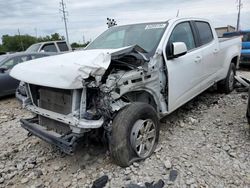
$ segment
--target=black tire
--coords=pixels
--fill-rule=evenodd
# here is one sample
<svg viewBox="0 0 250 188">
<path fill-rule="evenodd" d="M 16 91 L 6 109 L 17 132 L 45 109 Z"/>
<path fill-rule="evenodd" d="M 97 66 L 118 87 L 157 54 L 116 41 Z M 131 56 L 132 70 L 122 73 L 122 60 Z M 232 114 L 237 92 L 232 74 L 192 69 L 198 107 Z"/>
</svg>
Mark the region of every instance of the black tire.
<svg viewBox="0 0 250 188">
<path fill-rule="evenodd" d="M 223 80 L 219 82 L 218 83 L 217 88 L 218 86 L 218 91 L 228 94 L 234 90 L 235 83 L 235 79 L 234 77 L 236 73 L 236 69 L 235 64 L 231 63 L 227 74 L 227 77 Z"/>
<path fill-rule="evenodd" d="M 156 112 L 154 108 L 150 105 L 145 103 L 136 102 L 127 106 L 123 109 L 119 111 L 114 120 L 112 126 L 112 133 L 110 141 L 110 149 L 111 155 L 113 159 L 116 164 L 122 167 L 126 167 L 130 165 L 135 161 L 144 159 L 148 157 L 152 154 L 156 147 L 158 142 L 159 136 L 159 120 Z M 131 141 L 134 137 L 134 131 L 138 126 L 138 122 L 148 121 L 151 120 L 153 121 L 149 121 L 154 124 L 155 135 L 154 142 L 152 141 L 150 152 L 146 156 L 142 157 L 138 156 L 138 155 L 132 145 Z M 144 144 L 143 148 L 147 148 L 146 144 Z M 141 126 L 145 126 L 144 122 Z M 143 127 L 145 128 L 143 132 L 144 132 L 147 128 Z M 138 136 L 140 132 L 138 129 Z M 141 141 L 142 143 L 145 141 Z"/>
</svg>

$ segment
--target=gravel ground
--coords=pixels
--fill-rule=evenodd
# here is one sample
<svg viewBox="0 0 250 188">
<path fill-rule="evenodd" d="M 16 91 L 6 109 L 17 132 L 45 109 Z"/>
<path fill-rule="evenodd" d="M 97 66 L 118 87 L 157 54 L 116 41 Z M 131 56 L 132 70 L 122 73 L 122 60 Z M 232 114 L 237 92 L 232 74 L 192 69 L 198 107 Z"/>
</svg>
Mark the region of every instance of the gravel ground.
<svg viewBox="0 0 250 188">
<path fill-rule="evenodd" d="M 139 163 L 135 163 L 130 167 L 124 169 L 117 166 L 113 163 L 106 149 L 99 144 L 80 145 L 76 153 L 72 157 L 61 153 L 55 148 L 43 141 L 35 137 L 28 137 L 27 132 L 20 127 L 19 119 L 25 117 L 31 117 L 29 113 L 21 108 L 19 103 L 13 98 L 8 98 L 0 99 L 0 187 L 84 187 L 90 186 L 95 179 L 108 174 L 109 181 L 106 187 L 118 188 L 131 183 L 135 183 L 141 185 L 145 182 L 157 181 L 161 179 L 166 183 L 166 187 L 250 187 L 250 142 L 247 121 L 245 117 L 247 100 L 247 93 L 240 93 L 234 92 L 228 95 L 209 92 L 205 92 L 169 116 L 162 120 L 160 135 L 160 141 L 155 153 L 148 159 Z"/>
</svg>

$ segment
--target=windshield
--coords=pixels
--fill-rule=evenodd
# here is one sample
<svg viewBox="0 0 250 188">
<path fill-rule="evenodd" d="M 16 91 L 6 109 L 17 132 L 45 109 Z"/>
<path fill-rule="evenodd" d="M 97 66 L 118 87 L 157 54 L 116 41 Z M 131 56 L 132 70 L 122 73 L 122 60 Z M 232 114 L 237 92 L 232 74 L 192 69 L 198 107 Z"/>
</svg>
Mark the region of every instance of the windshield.
<svg viewBox="0 0 250 188">
<path fill-rule="evenodd" d="M 117 27 L 113 27 L 109 29 L 102 34 L 90 44 L 87 48 L 88 49 L 111 49 L 120 48 L 133 45 L 138 45 L 148 52 L 151 52 L 156 49 L 157 46 L 166 28 L 167 24 L 166 22 L 161 22 L 163 23 L 150 23 L 140 24 L 121 26 Z"/>
<path fill-rule="evenodd" d="M 38 52 L 39 48 L 40 48 L 41 44 L 34 44 L 30 46 L 26 51 L 27 52 Z"/>
</svg>

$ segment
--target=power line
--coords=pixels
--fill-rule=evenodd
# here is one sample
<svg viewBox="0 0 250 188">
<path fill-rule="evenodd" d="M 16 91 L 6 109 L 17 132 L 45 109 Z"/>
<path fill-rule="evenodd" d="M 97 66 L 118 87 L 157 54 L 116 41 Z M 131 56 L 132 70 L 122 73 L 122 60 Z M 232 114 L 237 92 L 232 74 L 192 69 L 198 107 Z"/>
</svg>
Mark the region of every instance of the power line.
<svg viewBox="0 0 250 188">
<path fill-rule="evenodd" d="M 61 13 L 62 11 L 64 23 L 65 27 L 66 37 L 67 42 L 69 45 L 68 29 L 67 26 L 67 22 L 66 13 L 68 17 L 68 12 L 66 10 L 66 5 L 63 0 L 61 0 L 60 4 L 61 8 L 62 9 L 59 9 Z"/>
<path fill-rule="evenodd" d="M 237 4 L 238 9 L 238 13 L 237 22 L 237 28 L 236 28 L 238 32 L 240 29 L 240 22 L 241 10 L 242 6 L 243 8 L 243 3 L 241 3 L 241 0 L 238 0 L 238 6 Z"/>
</svg>

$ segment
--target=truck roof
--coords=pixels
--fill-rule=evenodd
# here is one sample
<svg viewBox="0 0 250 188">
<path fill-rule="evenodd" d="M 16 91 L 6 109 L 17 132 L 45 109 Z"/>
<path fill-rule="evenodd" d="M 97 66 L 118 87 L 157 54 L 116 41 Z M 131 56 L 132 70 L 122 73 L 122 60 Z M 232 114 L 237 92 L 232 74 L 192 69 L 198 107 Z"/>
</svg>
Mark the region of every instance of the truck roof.
<svg viewBox="0 0 250 188">
<path fill-rule="evenodd" d="M 209 22 L 209 20 L 207 19 L 202 18 L 188 17 L 180 17 L 176 18 L 172 18 L 167 20 L 159 21 L 143 22 L 128 24 L 113 26 L 116 27 L 130 25 L 142 24 L 146 24 L 149 23 L 147 24 L 158 23 L 173 23 L 180 20 L 186 21 L 190 20 L 190 21 L 194 20 L 201 21 Z"/>
<path fill-rule="evenodd" d="M 44 44 L 48 43 L 61 42 L 67 42 L 64 40 L 57 40 L 55 41 L 49 41 L 36 43 L 34 44 Z"/>
</svg>

